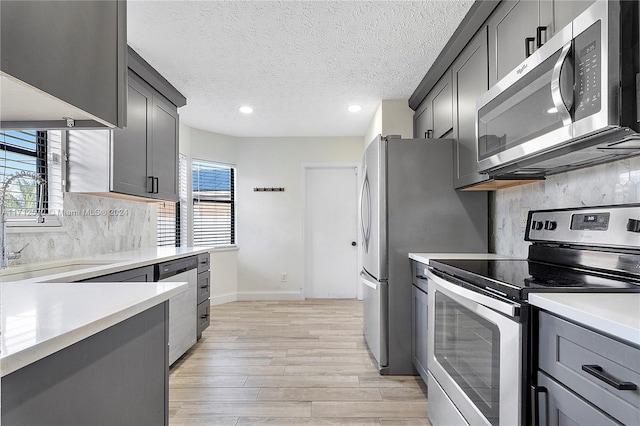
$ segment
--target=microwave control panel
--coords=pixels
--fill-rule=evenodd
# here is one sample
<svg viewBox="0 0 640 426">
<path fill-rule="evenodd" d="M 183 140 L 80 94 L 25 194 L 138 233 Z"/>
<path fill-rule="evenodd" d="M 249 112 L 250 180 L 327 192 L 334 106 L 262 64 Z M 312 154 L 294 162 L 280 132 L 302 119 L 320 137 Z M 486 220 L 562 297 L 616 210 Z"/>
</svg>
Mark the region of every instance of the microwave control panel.
<svg viewBox="0 0 640 426">
<path fill-rule="evenodd" d="M 574 65 L 575 80 L 574 107 L 574 121 L 578 121 L 600 111 L 601 107 L 602 86 L 601 75 L 602 60 L 601 37 L 601 22 L 599 20 L 575 38 L 573 47 L 575 60 Z"/>
</svg>

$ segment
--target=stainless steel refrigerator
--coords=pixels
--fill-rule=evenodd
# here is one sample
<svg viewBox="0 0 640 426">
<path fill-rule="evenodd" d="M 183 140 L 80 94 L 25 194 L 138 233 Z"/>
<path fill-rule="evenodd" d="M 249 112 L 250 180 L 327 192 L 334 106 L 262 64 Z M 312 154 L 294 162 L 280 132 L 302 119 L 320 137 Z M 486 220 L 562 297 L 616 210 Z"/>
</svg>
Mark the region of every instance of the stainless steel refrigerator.
<svg viewBox="0 0 640 426">
<path fill-rule="evenodd" d="M 378 363 L 381 374 L 405 375 L 414 373 L 411 358 L 411 268 L 408 252 L 488 252 L 488 197 L 486 192 L 453 190 L 454 158 L 453 140 L 444 139 L 403 139 L 393 136 L 377 136 L 367 148 L 364 156 L 360 198 L 360 233 L 363 294 L 364 335 L 368 346 Z"/>
</svg>

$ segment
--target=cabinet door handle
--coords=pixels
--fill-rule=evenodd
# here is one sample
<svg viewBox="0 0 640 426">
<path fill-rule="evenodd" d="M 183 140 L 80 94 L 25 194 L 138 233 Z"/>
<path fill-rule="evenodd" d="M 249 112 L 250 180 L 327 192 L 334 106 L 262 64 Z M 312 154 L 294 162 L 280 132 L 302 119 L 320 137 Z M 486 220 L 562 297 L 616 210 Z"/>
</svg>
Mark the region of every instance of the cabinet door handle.
<svg viewBox="0 0 640 426">
<path fill-rule="evenodd" d="M 203 285 L 205 286 L 200 286 L 200 288 L 204 289 L 209 288 L 209 285 Z"/>
<path fill-rule="evenodd" d="M 535 37 L 529 37 L 525 38 L 525 57 L 527 58 L 532 55 L 533 46 L 535 42 Z"/>
<path fill-rule="evenodd" d="M 582 365 L 582 370 L 602 381 L 618 390 L 636 390 L 637 388 L 636 384 L 632 383 L 633 382 L 621 381 L 619 380 L 605 372 L 604 372 L 603 368 L 598 365 Z"/>
<path fill-rule="evenodd" d="M 538 26 L 536 30 L 536 38 L 537 40 L 536 45 L 539 49 L 547 40 L 547 27 L 545 26 Z M 544 43 L 542 40 L 543 32 L 544 34 Z"/>
<path fill-rule="evenodd" d="M 155 186 L 154 193 L 156 193 L 156 195 L 159 191 L 159 179 L 158 177 L 154 177 L 154 188 Z"/>
<path fill-rule="evenodd" d="M 152 176 L 147 176 L 147 193 L 154 193 L 154 177 Z"/>
<path fill-rule="evenodd" d="M 544 407 L 541 408 L 540 403 L 540 394 L 544 394 L 546 395 L 548 391 L 545 387 L 537 386 L 532 386 L 532 392 L 531 396 L 533 405 L 532 416 L 534 416 L 531 423 L 535 426 L 547 425 L 547 410 L 546 397 Z"/>
<path fill-rule="evenodd" d="M 200 316 L 201 319 L 205 319 L 209 318 L 210 315 L 209 314 L 205 314 Z"/>
<path fill-rule="evenodd" d="M 433 130 L 429 129 L 425 134 L 425 137 L 428 138 L 433 138 Z"/>
</svg>

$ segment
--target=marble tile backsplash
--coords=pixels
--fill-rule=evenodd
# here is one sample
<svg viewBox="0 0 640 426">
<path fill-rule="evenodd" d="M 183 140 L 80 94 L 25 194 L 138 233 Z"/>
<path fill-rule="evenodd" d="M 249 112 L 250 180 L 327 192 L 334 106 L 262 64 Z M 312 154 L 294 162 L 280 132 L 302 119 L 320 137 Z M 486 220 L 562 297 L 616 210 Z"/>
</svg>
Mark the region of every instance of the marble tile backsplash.
<svg viewBox="0 0 640 426">
<path fill-rule="evenodd" d="M 28 247 L 23 252 L 20 260 L 10 261 L 12 265 L 25 264 L 69 258 L 89 257 L 93 255 L 141 249 L 156 247 L 156 204 L 119 199 L 70 193 L 65 193 L 61 218 L 63 226 L 59 228 L 50 228 L 40 233 L 33 227 L 17 234 L 11 230 L 7 236 L 7 243 L 10 250 L 18 249 L 28 243 Z"/>
<path fill-rule="evenodd" d="M 529 243 L 523 241 L 528 210 L 635 203 L 640 203 L 640 155 L 632 158 L 586 168 L 547 177 L 544 181 L 493 192 L 491 196 L 492 208 L 492 236 L 493 248 L 496 253 L 520 257 L 527 257 Z"/>
</svg>

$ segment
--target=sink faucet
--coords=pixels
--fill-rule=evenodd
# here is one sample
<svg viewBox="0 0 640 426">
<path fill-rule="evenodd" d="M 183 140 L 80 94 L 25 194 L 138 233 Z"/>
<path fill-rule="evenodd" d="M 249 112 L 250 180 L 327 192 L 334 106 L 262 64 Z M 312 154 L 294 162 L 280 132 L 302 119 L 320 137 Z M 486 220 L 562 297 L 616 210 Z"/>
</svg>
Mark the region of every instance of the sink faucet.
<svg viewBox="0 0 640 426">
<path fill-rule="evenodd" d="M 45 181 L 34 172 L 21 171 L 16 173 L 4 182 L 0 196 L 0 215 L 1 239 L 0 243 L 1 250 L 0 269 L 4 269 L 8 268 L 8 260 L 19 259 L 22 251 L 28 244 L 21 249 L 15 252 L 8 252 L 6 241 L 6 200 L 8 188 L 13 181 L 19 178 L 30 178 L 37 182 L 40 187 L 37 214 L 37 223 L 44 223 L 44 217 L 42 213 L 44 204 L 44 189 Z"/>
</svg>

